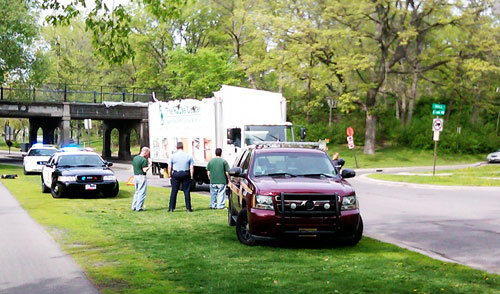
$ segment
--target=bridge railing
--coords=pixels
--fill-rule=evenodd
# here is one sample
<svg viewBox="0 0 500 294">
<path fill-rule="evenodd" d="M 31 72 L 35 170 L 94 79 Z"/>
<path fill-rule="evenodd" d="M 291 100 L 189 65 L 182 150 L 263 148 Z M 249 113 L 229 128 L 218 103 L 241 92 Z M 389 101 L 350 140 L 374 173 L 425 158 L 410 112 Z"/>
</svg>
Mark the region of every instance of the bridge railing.
<svg viewBox="0 0 500 294">
<path fill-rule="evenodd" d="M 71 102 L 90 103 L 117 102 L 148 102 L 152 100 L 152 93 L 155 92 L 155 98 L 162 101 L 169 100 L 169 96 L 167 91 L 163 89 L 150 89 L 130 87 L 108 86 L 68 85 L 52 84 L 48 84 L 40 87 L 29 87 L 21 85 L 4 86 L 0 86 L 0 100 L 6 101 L 27 102 L 39 101 L 44 102 Z"/>
</svg>

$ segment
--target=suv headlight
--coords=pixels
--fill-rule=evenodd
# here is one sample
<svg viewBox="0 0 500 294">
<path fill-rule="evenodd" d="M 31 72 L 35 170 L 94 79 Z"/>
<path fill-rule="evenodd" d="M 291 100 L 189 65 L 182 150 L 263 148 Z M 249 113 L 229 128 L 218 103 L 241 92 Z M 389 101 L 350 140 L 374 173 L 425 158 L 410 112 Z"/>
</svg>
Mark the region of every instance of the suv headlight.
<svg viewBox="0 0 500 294">
<path fill-rule="evenodd" d="M 257 195 L 256 195 L 254 199 L 254 208 L 261 209 L 269 210 L 273 210 L 273 196 Z"/>
<path fill-rule="evenodd" d="M 59 176 L 58 179 L 58 181 L 63 182 L 71 182 L 76 181 L 76 176 Z"/>
<path fill-rule="evenodd" d="M 103 177 L 103 180 L 106 181 L 115 181 L 116 179 L 117 178 L 113 175 L 107 175 Z"/>
<path fill-rule="evenodd" d="M 355 194 L 350 196 L 344 196 L 342 200 L 341 210 L 353 210 L 358 208 L 358 205 Z"/>
</svg>

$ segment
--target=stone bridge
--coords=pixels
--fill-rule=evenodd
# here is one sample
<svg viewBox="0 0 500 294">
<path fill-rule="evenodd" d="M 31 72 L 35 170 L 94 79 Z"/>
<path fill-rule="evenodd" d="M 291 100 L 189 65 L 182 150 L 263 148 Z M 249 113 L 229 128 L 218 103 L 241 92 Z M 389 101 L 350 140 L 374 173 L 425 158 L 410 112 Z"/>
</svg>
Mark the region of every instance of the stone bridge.
<svg viewBox="0 0 500 294">
<path fill-rule="evenodd" d="M 119 136 L 119 148 L 118 155 L 119 159 L 127 160 L 131 158 L 130 145 L 130 135 L 132 129 L 138 129 L 140 136 L 140 146 L 149 145 L 148 116 L 148 104 L 143 102 L 113 102 L 91 103 L 67 102 L 9 101 L 3 99 L 3 89 L 0 103 L 0 117 L 9 118 L 25 118 L 29 119 L 30 146 L 37 142 L 37 133 L 40 127 L 43 131 L 43 143 L 48 144 L 54 144 L 54 132 L 56 128 L 59 128 L 60 137 L 59 141 L 62 146 L 66 144 L 70 143 L 70 120 L 77 120 L 90 119 L 103 121 L 103 147 L 102 156 L 108 158 L 111 156 L 111 130 L 117 129 Z"/>
</svg>

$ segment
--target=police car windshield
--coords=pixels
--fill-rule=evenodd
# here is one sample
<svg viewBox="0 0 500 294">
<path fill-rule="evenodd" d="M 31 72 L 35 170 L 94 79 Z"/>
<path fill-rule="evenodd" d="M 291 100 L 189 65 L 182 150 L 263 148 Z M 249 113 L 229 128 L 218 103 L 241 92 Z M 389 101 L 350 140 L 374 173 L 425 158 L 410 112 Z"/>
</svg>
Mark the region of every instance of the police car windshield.
<svg viewBox="0 0 500 294">
<path fill-rule="evenodd" d="M 267 176 L 294 176 L 328 177 L 329 178 L 337 176 L 334 166 L 326 154 L 300 153 L 282 153 L 258 154 L 255 158 L 252 170 L 252 175 L 256 177 Z"/>
<path fill-rule="evenodd" d="M 58 150 L 52 149 L 32 149 L 28 154 L 28 156 L 51 156 Z"/>
<path fill-rule="evenodd" d="M 287 126 L 281 125 L 277 126 L 263 125 L 250 125 L 245 127 L 245 144 L 252 145 L 258 142 L 265 141 L 279 141 L 284 142 L 293 140 L 291 126 Z"/>
<path fill-rule="evenodd" d="M 59 167 L 60 166 L 79 167 L 101 167 L 105 164 L 104 163 L 98 155 L 86 154 L 80 154 L 76 155 L 65 155 L 61 156 L 58 162 Z"/>
</svg>

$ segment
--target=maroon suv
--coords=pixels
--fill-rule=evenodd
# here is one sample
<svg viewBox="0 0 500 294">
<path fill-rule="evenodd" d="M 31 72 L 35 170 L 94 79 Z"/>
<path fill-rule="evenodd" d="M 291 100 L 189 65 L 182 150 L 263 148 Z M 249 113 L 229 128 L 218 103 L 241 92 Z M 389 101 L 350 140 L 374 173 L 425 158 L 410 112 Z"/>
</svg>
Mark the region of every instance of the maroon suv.
<svg viewBox="0 0 500 294">
<path fill-rule="evenodd" d="M 344 160 L 332 161 L 324 151 L 307 148 L 257 147 L 248 149 L 241 153 L 230 170 L 228 221 L 231 226 L 236 225 L 236 231 L 239 241 L 247 245 L 254 245 L 256 241 L 288 237 L 314 236 L 319 237 L 333 237 L 344 241 L 351 245 L 356 245 L 362 237 L 363 225 L 354 188 L 343 179 L 354 177 L 355 171 L 346 169 L 339 172 Z"/>
</svg>

